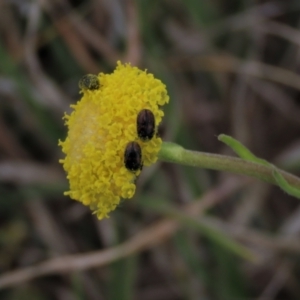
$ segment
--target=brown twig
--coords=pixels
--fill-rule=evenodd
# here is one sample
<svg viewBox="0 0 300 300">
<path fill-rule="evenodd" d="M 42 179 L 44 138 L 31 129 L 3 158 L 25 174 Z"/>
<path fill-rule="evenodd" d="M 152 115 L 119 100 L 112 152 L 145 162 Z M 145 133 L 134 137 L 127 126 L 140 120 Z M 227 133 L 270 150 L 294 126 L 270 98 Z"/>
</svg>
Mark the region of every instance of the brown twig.
<svg viewBox="0 0 300 300">
<path fill-rule="evenodd" d="M 51 274 L 68 272 L 73 271 L 85 270 L 106 265 L 120 259 L 140 252 L 153 247 L 171 237 L 181 225 L 174 220 L 161 220 L 141 231 L 126 242 L 115 247 L 108 249 L 85 254 L 69 255 L 51 259 L 35 266 L 29 267 L 14 271 L 8 272 L 0 277 L 0 288 L 12 286 L 31 280 L 38 277 Z M 206 193 L 201 199 L 201 201 L 197 201 L 187 206 L 187 210 L 190 214 L 195 215 L 203 214 L 207 209 L 212 207 L 217 203 L 230 196 L 239 189 L 244 186 L 245 182 L 235 180 L 231 180 L 225 182 L 216 188 Z"/>
</svg>

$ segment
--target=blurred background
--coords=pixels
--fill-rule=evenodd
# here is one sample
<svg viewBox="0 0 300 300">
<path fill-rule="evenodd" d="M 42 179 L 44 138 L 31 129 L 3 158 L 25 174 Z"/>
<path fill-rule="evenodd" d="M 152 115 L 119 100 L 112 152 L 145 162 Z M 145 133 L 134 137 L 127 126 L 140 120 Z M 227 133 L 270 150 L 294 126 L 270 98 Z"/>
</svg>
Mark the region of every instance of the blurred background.
<svg viewBox="0 0 300 300">
<path fill-rule="evenodd" d="M 62 195 L 69 187 L 59 161 L 62 156 L 57 140 L 65 138 L 66 132 L 62 118 L 65 111 L 70 112 L 69 105 L 79 100 L 78 80 L 86 73 L 112 72 L 119 60 L 147 69 L 166 84 L 171 101 L 165 108 L 165 120 L 159 131 L 164 140 L 176 142 L 189 149 L 208 152 L 235 155 L 216 138 L 222 132 L 231 135 L 243 143 L 257 155 L 296 175 L 300 172 L 300 1 L 212 0 L 134 0 L 0 0 L 0 299 L 62 300 L 127 300 L 132 299 L 155 300 L 232 300 L 280 300 L 300 299 L 300 215 L 299 200 L 289 197 L 277 187 L 241 176 L 161 163 L 145 169 L 137 182 L 137 193 L 133 199 L 124 201 L 109 218 L 99 222 L 89 209 Z"/>
</svg>

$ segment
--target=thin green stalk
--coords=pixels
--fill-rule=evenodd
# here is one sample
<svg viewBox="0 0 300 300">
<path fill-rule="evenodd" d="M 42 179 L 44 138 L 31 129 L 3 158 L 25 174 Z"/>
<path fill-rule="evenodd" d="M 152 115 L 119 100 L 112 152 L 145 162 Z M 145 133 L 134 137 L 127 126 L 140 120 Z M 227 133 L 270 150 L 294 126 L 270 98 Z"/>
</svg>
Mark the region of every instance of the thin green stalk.
<svg viewBox="0 0 300 300">
<path fill-rule="evenodd" d="M 273 173 L 275 167 L 269 166 L 234 157 L 187 150 L 177 144 L 164 142 L 158 156 L 160 160 L 184 165 L 209 169 L 223 171 L 250 176 L 273 184 L 278 185 L 278 183 L 274 177 Z M 292 187 L 300 189 L 300 178 L 282 170 L 275 168 Z"/>
</svg>

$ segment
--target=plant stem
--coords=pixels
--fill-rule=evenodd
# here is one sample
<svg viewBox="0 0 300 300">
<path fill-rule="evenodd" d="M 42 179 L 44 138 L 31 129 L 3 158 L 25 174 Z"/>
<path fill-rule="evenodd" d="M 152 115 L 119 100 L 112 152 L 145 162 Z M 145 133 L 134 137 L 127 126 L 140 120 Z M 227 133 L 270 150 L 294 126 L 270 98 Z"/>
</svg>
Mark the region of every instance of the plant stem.
<svg viewBox="0 0 300 300">
<path fill-rule="evenodd" d="M 267 166 L 257 163 L 234 157 L 187 150 L 180 146 L 173 143 L 164 142 L 158 155 L 159 159 L 166 162 L 170 162 L 184 165 L 209 169 L 223 171 L 250 176 L 273 184 L 278 185 L 273 175 L 274 168 L 271 166 Z M 276 169 L 285 179 L 293 187 L 300 189 L 300 178 L 277 168 Z"/>
</svg>

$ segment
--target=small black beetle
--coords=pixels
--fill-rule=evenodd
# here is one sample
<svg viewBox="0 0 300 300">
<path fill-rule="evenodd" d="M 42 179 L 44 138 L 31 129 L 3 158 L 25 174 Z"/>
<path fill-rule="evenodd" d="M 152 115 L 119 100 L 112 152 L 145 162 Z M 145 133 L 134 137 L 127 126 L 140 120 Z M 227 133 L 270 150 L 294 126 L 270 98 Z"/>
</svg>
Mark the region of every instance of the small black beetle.
<svg viewBox="0 0 300 300">
<path fill-rule="evenodd" d="M 129 142 L 126 147 L 124 154 L 124 161 L 125 167 L 129 170 L 134 172 L 138 170 L 141 170 L 143 166 L 142 159 L 142 153 L 140 145 L 136 142 Z"/>
<path fill-rule="evenodd" d="M 137 117 L 137 133 L 139 138 L 143 141 L 147 141 L 152 139 L 155 133 L 155 119 L 154 115 L 151 110 L 147 109 L 142 109 L 139 113 Z"/>
<path fill-rule="evenodd" d="M 97 76 L 92 74 L 85 74 L 79 81 L 79 88 L 83 89 L 84 90 L 95 90 L 99 89 L 100 85 L 99 80 Z"/>
</svg>

